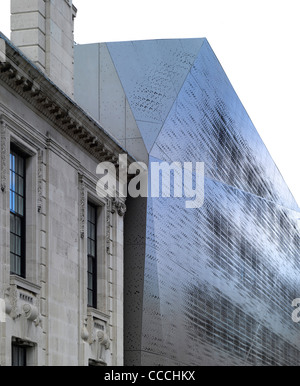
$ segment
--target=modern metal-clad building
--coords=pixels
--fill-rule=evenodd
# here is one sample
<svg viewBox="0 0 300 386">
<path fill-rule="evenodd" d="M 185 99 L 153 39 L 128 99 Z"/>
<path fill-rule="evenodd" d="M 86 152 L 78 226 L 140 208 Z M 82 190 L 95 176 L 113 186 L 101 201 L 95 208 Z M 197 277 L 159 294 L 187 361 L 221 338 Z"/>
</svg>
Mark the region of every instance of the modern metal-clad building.
<svg viewBox="0 0 300 386">
<path fill-rule="evenodd" d="M 128 198 L 125 225 L 125 364 L 130 365 L 295 365 L 300 361 L 299 326 L 292 321 L 292 300 L 299 296 L 300 273 L 299 252 L 299 208 L 206 39 L 187 39 L 126 42 L 75 46 L 75 99 L 116 138 L 136 158 L 147 163 L 150 170 L 152 162 L 205 162 L 204 204 L 200 208 L 185 209 L 186 198 Z"/>
</svg>

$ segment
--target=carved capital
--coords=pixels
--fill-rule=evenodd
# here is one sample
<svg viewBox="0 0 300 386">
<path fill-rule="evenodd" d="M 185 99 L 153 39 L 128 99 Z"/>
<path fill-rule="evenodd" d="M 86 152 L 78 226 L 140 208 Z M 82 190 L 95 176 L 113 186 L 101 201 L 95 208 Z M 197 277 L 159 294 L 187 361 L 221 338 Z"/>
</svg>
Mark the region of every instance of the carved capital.
<svg viewBox="0 0 300 386">
<path fill-rule="evenodd" d="M 113 198 L 112 201 L 112 207 L 111 212 L 114 214 L 116 211 L 122 218 L 125 214 L 127 209 L 126 207 L 126 204 L 121 200 L 117 198 Z"/>
<path fill-rule="evenodd" d="M 87 317 L 84 321 L 81 331 L 81 337 L 84 342 L 88 342 L 89 338 L 89 333 L 87 323 L 88 325 L 87 319 Z"/>
<path fill-rule="evenodd" d="M 110 340 L 108 336 L 105 332 L 100 330 L 100 331 L 97 332 L 97 338 L 100 345 L 104 346 L 104 347 L 107 351 L 110 347 Z"/>
<path fill-rule="evenodd" d="M 92 311 L 85 320 L 81 332 L 81 338 L 90 345 L 93 353 L 94 359 L 97 363 L 106 363 L 105 356 L 106 351 L 110 349 L 111 345 L 109 336 L 107 330 L 107 321 L 97 318 Z"/>
<path fill-rule="evenodd" d="M 24 279 L 14 276 L 12 276 L 10 285 L 5 292 L 5 305 L 6 313 L 14 320 L 18 319 L 25 320 L 37 326 L 41 325 L 41 319 L 39 311 L 39 295 L 40 287 L 29 282 Z"/>
<path fill-rule="evenodd" d="M 32 304 L 25 303 L 23 306 L 22 311 L 23 309 L 23 313 L 26 319 L 31 322 L 37 321 L 37 320 L 39 317 L 39 312 L 36 306 L 30 305 Z"/>
<path fill-rule="evenodd" d="M 15 286 L 11 286 L 6 290 L 5 295 L 5 297 L 6 313 L 11 316 L 12 319 L 16 319 L 19 315 L 18 310 L 18 296 L 17 287 Z"/>
</svg>

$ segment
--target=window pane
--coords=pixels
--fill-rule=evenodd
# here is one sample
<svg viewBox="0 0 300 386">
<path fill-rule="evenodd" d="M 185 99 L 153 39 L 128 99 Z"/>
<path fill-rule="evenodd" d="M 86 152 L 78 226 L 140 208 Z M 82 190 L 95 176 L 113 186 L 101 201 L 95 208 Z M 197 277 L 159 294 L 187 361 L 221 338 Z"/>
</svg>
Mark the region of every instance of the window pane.
<svg viewBox="0 0 300 386">
<path fill-rule="evenodd" d="M 16 183 L 16 192 L 22 196 L 24 195 L 23 186 L 23 177 L 17 176 Z"/>
<path fill-rule="evenodd" d="M 93 275 L 90 273 L 88 273 L 88 288 L 91 290 L 93 290 Z"/>
<path fill-rule="evenodd" d="M 89 290 L 88 293 L 88 305 L 92 307 L 94 306 L 93 297 L 93 292 Z"/>
<path fill-rule="evenodd" d="M 12 366 L 18 366 L 19 361 L 18 358 L 18 351 L 17 347 L 13 345 L 12 348 Z"/>
<path fill-rule="evenodd" d="M 10 230 L 13 235 L 16 235 L 21 237 L 21 218 L 11 213 L 10 216 Z"/>
<path fill-rule="evenodd" d="M 16 271 L 14 273 L 17 275 L 21 275 L 21 260 L 19 256 L 15 256 L 16 262 Z"/>
<path fill-rule="evenodd" d="M 15 235 L 11 233 L 10 236 L 10 249 L 11 253 L 14 253 L 15 255 L 16 251 L 16 237 Z"/>
<path fill-rule="evenodd" d="M 15 183 L 14 190 L 16 193 L 19 193 L 19 179 L 22 178 L 17 175 L 14 175 L 15 179 Z"/>
<path fill-rule="evenodd" d="M 21 256 L 21 238 L 17 236 L 15 238 L 15 244 L 16 248 L 15 249 L 15 253 L 19 256 Z"/>
<path fill-rule="evenodd" d="M 10 190 L 13 190 L 14 192 L 15 188 L 15 175 L 13 171 L 10 171 Z"/>
<path fill-rule="evenodd" d="M 87 261 L 88 270 L 87 275 L 88 299 L 88 305 L 92 307 L 96 307 L 97 303 L 97 296 L 96 298 L 97 290 L 96 286 L 97 280 L 97 262 L 96 257 L 97 259 L 96 253 L 97 255 L 96 248 L 96 237 L 97 233 L 96 226 L 96 217 L 97 209 L 92 205 L 88 203 L 88 208 L 87 231 L 87 254 L 88 252 Z"/>
<path fill-rule="evenodd" d="M 90 257 L 88 257 L 88 272 L 93 273 L 94 263 L 92 258 Z"/>
<path fill-rule="evenodd" d="M 11 190 L 10 192 L 10 209 L 11 211 L 15 211 L 15 205 L 14 198 L 14 194 Z"/>
<path fill-rule="evenodd" d="M 16 172 L 20 175 L 23 176 L 24 174 L 24 161 L 23 157 L 19 156 L 17 156 L 17 168 Z"/>
<path fill-rule="evenodd" d="M 95 242 L 92 240 L 90 240 L 90 255 L 95 256 Z"/>
<path fill-rule="evenodd" d="M 95 240 L 95 225 L 91 224 L 89 225 L 91 225 L 90 234 L 90 238 L 93 240 Z"/>
<path fill-rule="evenodd" d="M 18 275 L 25 275 L 25 198 L 25 158 L 20 154 L 12 150 L 10 156 L 10 209 L 11 213 L 10 220 L 10 231 L 11 235 L 10 237 L 11 267 L 11 273 Z"/>
<path fill-rule="evenodd" d="M 18 195 L 14 194 L 15 211 L 17 213 L 19 213 L 19 202 Z"/>
<path fill-rule="evenodd" d="M 21 225 L 21 220 L 20 218 L 16 216 L 15 219 L 15 231 L 16 235 L 20 236 L 21 238 L 22 234 L 21 231 L 22 231 L 21 227 L 22 223 Z"/>
<path fill-rule="evenodd" d="M 10 168 L 11 170 L 15 170 L 15 156 L 12 154 L 10 154 Z"/>
<path fill-rule="evenodd" d="M 11 273 L 15 273 L 16 271 L 15 256 L 13 253 L 10 253 L 10 267 Z"/>
<path fill-rule="evenodd" d="M 12 233 L 16 233 L 16 225 L 15 216 L 12 214 L 10 214 L 10 228 Z"/>
<path fill-rule="evenodd" d="M 11 274 L 20 275 L 21 275 L 21 260 L 20 256 L 18 256 L 11 252 L 10 257 L 10 263 L 11 269 L 10 267 Z"/>
<path fill-rule="evenodd" d="M 27 348 L 25 347 L 21 347 L 14 344 L 12 347 L 12 366 L 16 367 L 25 366 L 27 365 Z"/>
<path fill-rule="evenodd" d="M 24 202 L 23 197 L 19 196 L 17 196 L 17 203 L 18 201 L 17 209 L 17 213 L 21 215 L 22 217 L 24 214 Z"/>
<path fill-rule="evenodd" d="M 96 210 L 96 208 L 91 205 L 88 205 L 88 221 L 92 223 L 93 224 L 95 224 Z"/>
</svg>

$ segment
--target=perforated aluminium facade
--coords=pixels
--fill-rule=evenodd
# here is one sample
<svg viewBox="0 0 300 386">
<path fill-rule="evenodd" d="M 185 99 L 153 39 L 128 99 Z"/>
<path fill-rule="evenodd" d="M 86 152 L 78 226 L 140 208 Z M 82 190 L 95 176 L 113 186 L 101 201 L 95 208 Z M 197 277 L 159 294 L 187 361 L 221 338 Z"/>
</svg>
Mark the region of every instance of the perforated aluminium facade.
<svg viewBox="0 0 300 386">
<path fill-rule="evenodd" d="M 95 118 L 105 122 L 105 127 L 128 149 L 139 159 L 150 163 L 156 161 L 205 162 L 205 203 L 200 209 L 185 209 L 185 198 L 152 198 L 128 199 L 125 227 L 125 364 L 142 365 L 297 365 L 300 359 L 299 327 L 291 320 L 291 301 L 299 295 L 299 210 L 297 205 L 207 41 L 202 39 L 127 42 L 77 46 L 75 50 L 75 97 Z M 113 117 L 109 116 L 109 105 L 118 106 Z M 87 94 L 94 96 L 89 100 Z"/>
<path fill-rule="evenodd" d="M 147 162 L 151 168 L 151 162 L 205 162 L 205 204 L 200 209 L 185 209 L 185 198 L 150 198 L 128 199 L 125 227 L 125 364 L 140 365 L 297 365 L 300 359 L 299 327 L 291 319 L 293 299 L 299 296 L 299 210 L 297 205 L 207 41 L 202 39 L 110 43 L 75 47 L 75 97 L 96 119 L 103 120 L 108 129 L 118 122 L 110 132 L 139 159 Z M 119 107 L 111 121 L 108 114 L 108 104 Z M 89 94 L 94 96 L 90 104 L 82 84 L 89 80 Z M 84 71 L 85 65 L 89 66 L 89 75 Z M 87 61 L 91 54 L 94 61 Z"/>
</svg>

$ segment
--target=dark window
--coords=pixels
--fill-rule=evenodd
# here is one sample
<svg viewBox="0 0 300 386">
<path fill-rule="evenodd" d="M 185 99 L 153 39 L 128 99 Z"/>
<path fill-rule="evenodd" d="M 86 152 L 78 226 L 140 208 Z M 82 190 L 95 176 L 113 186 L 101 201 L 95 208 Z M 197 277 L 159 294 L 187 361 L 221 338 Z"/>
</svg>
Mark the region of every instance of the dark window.
<svg viewBox="0 0 300 386">
<path fill-rule="evenodd" d="M 16 344 L 13 344 L 12 347 L 12 366 L 20 367 L 25 366 L 27 366 L 27 347 L 25 346 L 20 346 Z"/>
<path fill-rule="evenodd" d="M 13 148 L 10 153 L 10 266 L 11 274 L 15 274 L 19 276 L 25 277 L 25 163 L 26 161 L 24 156 Z"/>
<path fill-rule="evenodd" d="M 97 236 L 97 208 L 88 202 L 87 234 L 87 257 L 88 269 L 87 273 L 88 277 L 88 306 L 90 307 L 97 308 L 97 244 L 96 240 Z"/>
<path fill-rule="evenodd" d="M 91 359 L 89 359 L 89 365 L 87 366 L 92 367 L 104 367 L 108 365 L 104 362 L 100 360 L 100 361 L 95 360 Z"/>
</svg>

